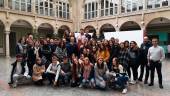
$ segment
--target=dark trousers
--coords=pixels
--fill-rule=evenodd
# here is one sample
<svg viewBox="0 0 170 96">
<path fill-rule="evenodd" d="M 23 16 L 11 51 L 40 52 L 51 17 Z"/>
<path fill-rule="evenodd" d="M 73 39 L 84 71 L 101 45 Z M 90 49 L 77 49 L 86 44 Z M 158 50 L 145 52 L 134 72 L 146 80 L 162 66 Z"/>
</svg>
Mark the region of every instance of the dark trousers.
<svg viewBox="0 0 170 96">
<path fill-rule="evenodd" d="M 57 75 L 50 73 L 46 73 L 46 76 L 50 83 L 51 84 L 53 84 L 54 79 L 55 81 L 55 76 Z"/>
<path fill-rule="evenodd" d="M 62 81 L 59 83 L 65 84 L 69 84 L 70 83 L 71 75 L 69 74 L 65 74 L 67 75 L 59 75 L 59 81 Z"/>
<path fill-rule="evenodd" d="M 143 60 L 143 62 L 141 64 L 140 69 L 140 73 L 139 80 L 142 80 L 143 79 L 144 71 L 145 70 L 146 71 L 145 75 L 145 79 L 144 82 L 147 82 L 149 77 L 149 68 L 147 60 Z"/>
<path fill-rule="evenodd" d="M 154 78 L 155 68 L 157 71 L 158 76 L 159 84 L 162 85 L 162 72 L 161 71 L 162 65 L 163 64 L 158 61 L 152 61 L 151 59 L 150 63 L 151 75 L 151 79 L 150 83 L 153 84 L 154 84 Z"/>
<path fill-rule="evenodd" d="M 133 76 L 133 80 L 135 80 L 135 82 L 138 78 L 138 69 L 139 65 L 135 64 L 129 64 L 128 68 L 127 69 L 128 75 L 130 79 L 131 77 L 131 68 L 132 70 Z"/>
<path fill-rule="evenodd" d="M 126 88 L 127 83 L 128 79 L 128 76 L 118 76 L 117 79 L 117 81 L 115 81 L 115 84 L 120 85 L 118 86 L 122 88 L 122 89 Z"/>
<path fill-rule="evenodd" d="M 170 58 L 170 54 L 169 52 L 167 57 Z"/>
</svg>

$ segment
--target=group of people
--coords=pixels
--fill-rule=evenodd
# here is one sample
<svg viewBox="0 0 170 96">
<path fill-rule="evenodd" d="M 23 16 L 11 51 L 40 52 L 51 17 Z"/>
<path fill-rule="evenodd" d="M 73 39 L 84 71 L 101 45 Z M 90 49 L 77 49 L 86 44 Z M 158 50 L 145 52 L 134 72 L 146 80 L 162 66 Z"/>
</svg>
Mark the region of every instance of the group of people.
<svg viewBox="0 0 170 96">
<path fill-rule="evenodd" d="M 139 81 L 143 82 L 144 70 L 145 72 L 144 84 L 148 84 L 148 77 L 150 76 L 151 80 L 150 81 L 149 86 L 154 86 L 154 73 L 156 68 L 158 74 L 159 82 L 159 87 L 163 89 L 162 81 L 161 64 L 165 56 L 164 51 L 162 47 L 158 46 L 158 38 L 153 38 L 151 42 L 148 37 L 144 37 L 144 41 L 139 48 L 135 41 L 130 41 L 119 42 L 119 39 L 113 38 L 109 40 L 103 39 L 97 41 L 96 36 L 92 36 L 90 35 L 82 29 L 81 29 L 78 37 L 75 37 L 74 33 L 70 31 L 70 33 L 66 31 L 63 38 L 50 38 L 48 37 L 44 39 L 34 40 L 32 34 L 28 34 L 26 37 L 22 37 L 18 42 L 16 48 L 16 61 L 12 65 L 11 77 L 9 85 L 13 87 L 17 87 L 17 85 L 27 81 L 33 81 L 37 85 L 44 85 L 45 81 L 49 81 L 49 85 L 58 86 L 65 85 L 73 87 L 95 88 L 99 89 L 114 88 L 122 89 L 122 93 L 126 93 L 127 91 L 128 84 L 135 84 Z M 140 65 L 140 74 L 138 77 L 138 69 Z M 133 76 L 130 76 L 132 72 Z"/>
</svg>

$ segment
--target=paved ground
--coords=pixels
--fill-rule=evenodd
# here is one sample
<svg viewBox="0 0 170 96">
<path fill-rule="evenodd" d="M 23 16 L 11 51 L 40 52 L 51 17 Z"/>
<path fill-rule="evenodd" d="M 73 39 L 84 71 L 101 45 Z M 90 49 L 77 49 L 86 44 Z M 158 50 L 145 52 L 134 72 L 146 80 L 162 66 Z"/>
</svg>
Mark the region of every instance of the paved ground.
<svg viewBox="0 0 170 96">
<path fill-rule="evenodd" d="M 70 87 L 56 88 L 55 88 L 48 86 L 38 87 L 33 85 L 25 86 L 20 86 L 14 89 L 11 89 L 8 85 L 7 83 L 9 79 L 10 70 L 11 70 L 10 65 L 14 60 L 15 59 L 10 59 L 2 58 L 1 56 L 0 61 L 0 96 L 122 96 L 121 92 L 119 91 L 111 90 L 103 91 L 92 89 L 71 88 Z M 163 63 L 163 81 L 164 89 L 159 89 L 157 81 L 157 74 L 156 76 L 155 85 L 152 87 L 147 87 L 149 86 L 142 84 L 144 83 L 139 83 L 135 85 L 130 85 L 128 89 L 128 93 L 124 96 L 169 96 L 170 92 L 170 60 L 165 60 Z"/>
</svg>

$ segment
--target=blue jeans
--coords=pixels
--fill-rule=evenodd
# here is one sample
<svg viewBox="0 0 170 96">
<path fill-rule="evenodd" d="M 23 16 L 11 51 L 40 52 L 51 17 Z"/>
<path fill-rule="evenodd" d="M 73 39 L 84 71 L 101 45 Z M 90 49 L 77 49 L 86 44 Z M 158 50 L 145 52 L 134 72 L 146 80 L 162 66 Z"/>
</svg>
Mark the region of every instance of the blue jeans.
<svg viewBox="0 0 170 96">
<path fill-rule="evenodd" d="M 116 83 L 119 87 L 124 89 L 124 87 L 125 89 L 127 84 L 128 78 L 128 76 L 124 75 L 125 76 L 121 76 L 115 77 L 118 79 L 115 81 L 115 85 Z"/>
</svg>

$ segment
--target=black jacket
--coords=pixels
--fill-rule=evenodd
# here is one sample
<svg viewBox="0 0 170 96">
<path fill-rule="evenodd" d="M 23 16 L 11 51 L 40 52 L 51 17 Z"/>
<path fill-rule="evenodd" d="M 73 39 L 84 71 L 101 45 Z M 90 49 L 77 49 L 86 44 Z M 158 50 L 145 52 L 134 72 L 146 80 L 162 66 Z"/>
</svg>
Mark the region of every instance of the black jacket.
<svg viewBox="0 0 170 96">
<path fill-rule="evenodd" d="M 10 65 L 12 65 L 12 69 L 10 77 L 11 83 L 13 83 L 13 76 L 16 70 L 17 62 L 16 60 L 15 62 Z M 23 74 L 24 76 L 25 70 L 26 72 L 25 66 L 27 66 L 25 61 L 23 61 L 20 63 L 22 68 L 21 74 Z"/>
</svg>

